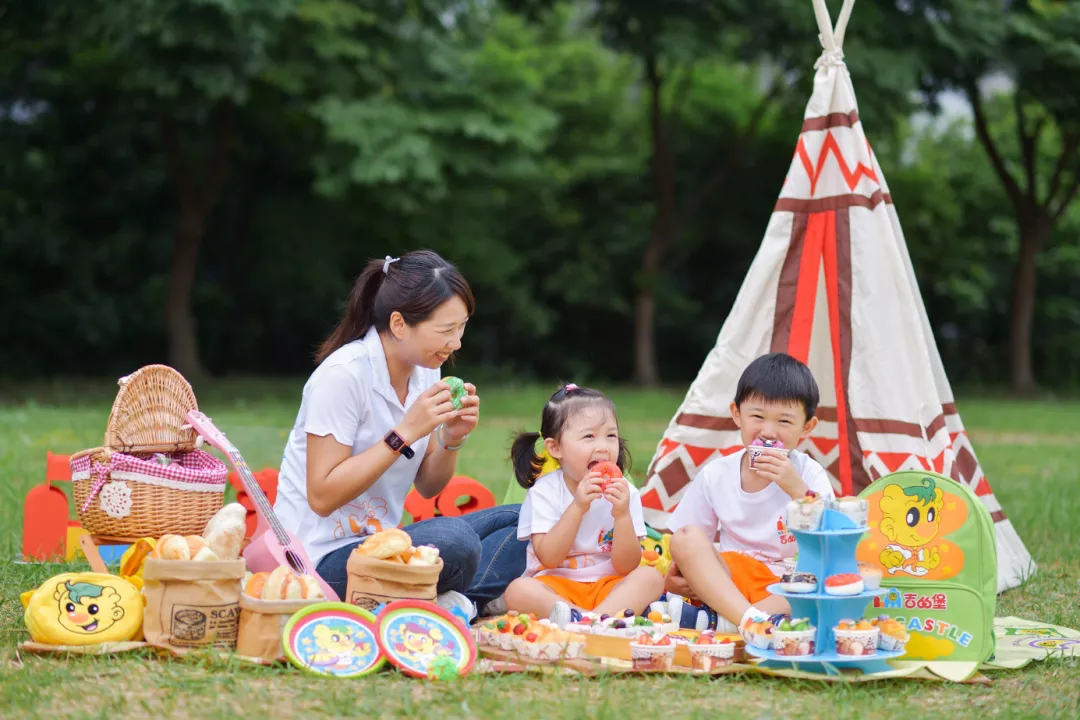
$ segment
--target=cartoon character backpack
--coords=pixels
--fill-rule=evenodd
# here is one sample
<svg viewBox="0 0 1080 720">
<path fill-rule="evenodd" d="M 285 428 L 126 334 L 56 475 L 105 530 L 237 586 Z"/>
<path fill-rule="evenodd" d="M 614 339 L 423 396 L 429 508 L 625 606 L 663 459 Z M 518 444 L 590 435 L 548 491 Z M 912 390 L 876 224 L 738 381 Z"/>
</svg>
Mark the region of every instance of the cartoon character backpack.
<svg viewBox="0 0 1080 720">
<path fill-rule="evenodd" d="M 997 561 L 993 524 L 990 514 L 970 489 L 940 474 L 918 471 L 903 471 L 880 478 L 859 495 L 869 501 L 869 530 L 857 547 L 857 561 L 876 566 L 882 573 L 881 588 L 887 591 L 866 608 L 866 616 L 889 615 L 906 624 L 910 636 L 904 660 L 983 662 L 992 656 L 995 643 L 993 630 L 997 587 Z"/>
<path fill-rule="evenodd" d="M 24 621 L 33 641 L 46 644 L 78 646 L 132 640 L 141 633 L 144 600 L 139 590 L 131 583 L 120 577 L 100 573 L 84 572 L 62 574 L 52 577 L 36 589 L 23 594 Z"/>
</svg>

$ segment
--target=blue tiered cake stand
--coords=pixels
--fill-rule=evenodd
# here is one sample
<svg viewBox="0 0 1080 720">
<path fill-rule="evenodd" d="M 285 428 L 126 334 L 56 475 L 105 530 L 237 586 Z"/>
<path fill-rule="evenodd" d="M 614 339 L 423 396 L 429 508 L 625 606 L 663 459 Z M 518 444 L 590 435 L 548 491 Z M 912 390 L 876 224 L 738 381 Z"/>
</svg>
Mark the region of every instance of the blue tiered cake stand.
<svg viewBox="0 0 1080 720">
<path fill-rule="evenodd" d="M 763 659 L 762 666 L 807 671 L 834 675 L 846 668 L 857 668 L 866 674 L 893 670 L 887 661 L 903 655 L 905 651 L 886 651 L 878 649 L 874 655 L 866 656 L 837 655 L 833 629 L 841 619 L 857 619 L 863 617 L 867 605 L 872 598 L 884 594 L 885 590 L 868 590 L 855 595 L 842 596 L 825 594 L 824 579 L 835 574 L 858 573 L 855 548 L 867 528 L 858 528 L 846 515 L 826 508 L 819 530 L 810 531 L 788 529 L 796 536 L 799 555 L 796 571 L 813 573 L 818 578 L 818 587 L 813 593 L 791 593 L 782 590 L 779 584 L 769 585 L 768 592 L 788 599 L 792 618 L 808 617 L 812 626 L 816 628 L 815 654 L 803 657 L 778 656 L 773 650 L 764 650 L 747 645 L 746 653 Z"/>
</svg>

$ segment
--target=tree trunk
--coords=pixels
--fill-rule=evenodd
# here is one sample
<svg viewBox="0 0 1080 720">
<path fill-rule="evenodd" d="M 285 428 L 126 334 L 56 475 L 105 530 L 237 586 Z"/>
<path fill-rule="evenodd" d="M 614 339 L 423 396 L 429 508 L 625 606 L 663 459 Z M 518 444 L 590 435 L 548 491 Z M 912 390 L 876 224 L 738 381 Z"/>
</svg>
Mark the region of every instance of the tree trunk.
<svg viewBox="0 0 1080 720">
<path fill-rule="evenodd" d="M 655 325 L 656 290 L 664 253 L 669 246 L 674 233 L 676 189 L 674 159 L 668 135 L 662 101 L 663 78 L 659 74 L 656 56 L 650 55 L 645 59 L 646 73 L 650 88 L 650 121 L 652 152 L 651 167 L 653 197 L 655 212 L 649 240 L 644 252 L 635 296 L 635 376 L 639 385 L 650 387 L 660 384 L 656 350 Z"/>
<path fill-rule="evenodd" d="M 1032 359 L 1032 336 L 1038 274 L 1037 269 L 1038 255 L 1049 234 L 1052 223 L 1044 211 L 1038 211 L 1034 216 L 1019 221 L 1020 245 L 1014 273 L 1010 313 L 1009 353 L 1011 391 L 1018 395 L 1032 395 L 1037 389 Z"/>
<path fill-rule="evenodd" d="M 198 263 L 198 253 L 205 231 L 205 218 L 200 216 L 196 208 L 180 207 L 171 256 L 166 301 L 166 323 L 169 365 L 188 377 L 197 377 L 205 373 L 199 353 L 195 319 L 192 307 L 192 294 Z"/>
</svg>

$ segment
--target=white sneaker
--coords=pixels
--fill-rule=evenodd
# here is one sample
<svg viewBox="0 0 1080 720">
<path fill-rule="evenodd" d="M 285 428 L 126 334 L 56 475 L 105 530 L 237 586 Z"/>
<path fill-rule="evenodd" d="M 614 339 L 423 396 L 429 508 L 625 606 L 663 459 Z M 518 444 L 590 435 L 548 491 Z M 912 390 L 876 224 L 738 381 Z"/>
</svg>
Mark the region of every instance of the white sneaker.
<svg viewBox="0 0 1080 720">
<path fill-rule="evenodd" d="M 435 601 L 437 605 L 448 611 L 452 611 L 457 608 L 464 613 L 468 619 L 466 625 L 474 619 L 477 613 L 475 604 L 464 595 L 453 590 L 438 594 Z"/>
<path fill-rule="evenodd" d="M 560 629 L 564 628 L 570 622 L 571 618 L 570 606 L 566 602 L 560 601 L 556 601 L 549 614 L 549 619 L 557 625 Z"/>
<path fill-rule="evenodd" d="M 485 617 L 493 617 L 507 614 L 508 610 L 504 594 L 487 603 L 482 610 L 482 615 Z"/>
</svg>

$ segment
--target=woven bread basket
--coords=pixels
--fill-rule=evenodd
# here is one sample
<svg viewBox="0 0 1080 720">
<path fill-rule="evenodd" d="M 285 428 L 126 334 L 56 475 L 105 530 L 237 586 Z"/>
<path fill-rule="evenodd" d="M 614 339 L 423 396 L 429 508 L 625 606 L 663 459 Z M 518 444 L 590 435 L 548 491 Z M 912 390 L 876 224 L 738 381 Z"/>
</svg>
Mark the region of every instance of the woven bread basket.
<svg viewBox="0 0 1080 720">
<path fill-rule="evenodd" d="M 192 387 L 179 372 L 165 365 L 149 365 L 119 380 L 120 389 L 112 406 L 102 447 L 81 451 L 71 457 L 74 499 L 81 524 L 91 535 L 134 540 L 143 537 L 159 537 L 164 534 L 201 534 L 210 518 L 222 507 L 227 478 L 227 467 L 216 457 L 196 448 L 196 432 L 186 424 L 185 414 L 198 408 Z M 153 461 L 153 453 L 170 453 L 174 463 L 164 466 Z"/>
</svg>

